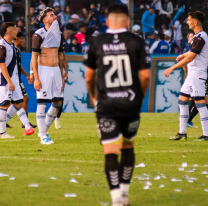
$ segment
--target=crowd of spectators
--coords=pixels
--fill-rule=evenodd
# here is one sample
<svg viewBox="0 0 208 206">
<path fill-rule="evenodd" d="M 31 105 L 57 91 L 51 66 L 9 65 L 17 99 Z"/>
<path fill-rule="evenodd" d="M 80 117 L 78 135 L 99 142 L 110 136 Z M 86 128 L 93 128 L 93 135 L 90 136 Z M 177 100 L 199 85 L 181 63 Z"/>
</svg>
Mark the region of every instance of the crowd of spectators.
<svg viewBox="0 0 208 206">
<path fill-rule="evenodd" d="M 31 37 L 37 29 L 45 26 L 38 21 L 39 12 L 43 10 L 48 6 L 53 6 L 55 15 L 57 15 L 59 24 L 64 37 L 64 48 L 65 52 L 87 53 L 86 52 L 89 46 L 89 43 L 93 38 L 101 33 L 105 33 L 107 29 L 106 20 L 108 12 L 108 6 L 113 3 L 123 4 L 128 5 L 128 0 L 70 0 L 31 0 L 30 14 L 31 20 L 30 29 L 31 33 Z M 181 51 L 182 31 L 181 33 L 182 23 L 186 21 L 186 20 L 190 6 L 190 0 L 137 0 L 133 2 L 139 1 L 139 9 L 137 12 L 143 12 L 141 23 L 141 25 L 134 25 L 133 29 L 133 33 L 137 34 L 144 38 L 152 53 L 158 53 L 158 47 L 165 48 L 168 44 L 168 54 L 178 53 Z M 0 23 L 11 21 L 16 22 L 17 29 L 25 36 L 26 34 L 24 12 L 25 5 L 25 0 L 0 0 Z M 174 15 L 177 13 L 176 8 L 184 7 L 184 11 L 180 18 L 174 19 Z M 203 8 L 207 8 L 208 0 L 203 0 Z M 166 54 L 167 50 L 159 51 Z M 134 6 L 134 13 L 136 13 L 135 4 Z M 16 11 L 14 16 L 14 11 Z"/>
</svg>

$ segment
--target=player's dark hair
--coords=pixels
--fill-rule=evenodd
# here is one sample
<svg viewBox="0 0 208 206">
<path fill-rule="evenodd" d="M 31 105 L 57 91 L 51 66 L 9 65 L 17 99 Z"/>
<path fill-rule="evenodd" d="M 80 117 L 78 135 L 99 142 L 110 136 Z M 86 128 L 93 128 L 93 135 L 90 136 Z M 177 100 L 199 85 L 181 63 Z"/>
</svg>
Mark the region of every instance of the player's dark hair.
<svg viewBox="0 0 208 206">
<path fill-rule="evenodd" d="M 74 36 L 75 37 L 72 37 L 71 41 L 76 40 L 78 41 L 78 38 Z"/>
<path fill-rule="evenodd" d="M 3 37 L 6 33 L 8 28 L 10 27 L 14 27 L 16 25 L 12 22 L 4 22 L 1 26 L 1 31 L 3 35 Z"/>
<path fill-rule="evenodd" d="M 22 32 L 18 32 L 17 34 L 17 38 L 20 38 L 24 36 Z"/>
<path fill-rule="evenodd" d="M 129 12 L 127 6 L 125 5 L 119 4 L 115 4 L 111 6 L 108 8 L 108 15 L 112 13 L 117 14 L 124 14 L 128 16 L 129 16 Z"/>
<path fill-rule="evenodd" d="M 55 10 L 50 7 L 46 7 L 46 9 L 42 11 L 40 11 L 38 19 L 42 24 L 43 22 L 43 20 L 46 16 L 48 12 L 53 11 Z"/>
<path fill-rule="evenodd" d="M 160 40 L 164 40 L 164 34 L 163 33 L 159 33 L 158 36 L 158 37 Z"/>
<path fill-rule="evenodd" d="M 82 22 L 82 23 L 79 24 L 79 29 L 84 28 L 82 27 L 87 27 L 87 25 L 86 24 Z"/>
<path fill-rule="evenodd" d="M 202 25 L 203 21 L 204 23 L 205 18 L 205 14 L 203 12 L 199 11 L 192 11 L 194 12 L 189 12 L 188 15 L 192 17 L 190 18 L 194 18 L 200 21 Z"/>
</svg>

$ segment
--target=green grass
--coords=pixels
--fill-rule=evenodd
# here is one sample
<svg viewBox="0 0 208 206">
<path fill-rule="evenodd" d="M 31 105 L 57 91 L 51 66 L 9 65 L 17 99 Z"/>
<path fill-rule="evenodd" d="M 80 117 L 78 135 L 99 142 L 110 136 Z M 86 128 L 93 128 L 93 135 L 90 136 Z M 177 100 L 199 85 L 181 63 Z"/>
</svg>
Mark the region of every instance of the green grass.
<svg viewBox="0 0 208 206">
<path fill-rule="evenodd" d="M 49 133 L 55 144 L 51 145 L 40 145 L 40 141 L 37 135 L 37 128 L 34 135 L 27 137 L 22 137 L 23 129 L 20 128 L 21 124 L 16 116 L 8 123 L 15 128 L 6 130 L 11 135 L 15 135 L 17 139 L 11 140 L 0 140 L 0 171 L 15 177 L 15 180 L 11 181 L 8 177 L 0 177 L 0 206 L 32 206 L 54 206 L 58 205 L 65 206 L 99 206 L 101 202 L 110 203 L 110 197 L 107 183 L 104 172 L 104 155 L 97 134 L 95 114 L 80 114 L 63 114 L 61 118 L 62 129 L 58 131 L 54 129 L 54 125 L 51 126 Z M 168 137 L 175 135 L 178 131 L 178 114 L 142 114 L 140 127 L 135 144 L 136 160 L 136 164 L 143 162 L 147 165 L 143 168 L 135 168 L 133 177 L 130 192 L 130 200 L 133 206 L 187 206 L 194 205 L 201 206 L 208 205 L 207 200 L 208 193 L 204 191 L 208 186 L 208 178 L 200 172 L 208 171 L 208 167 L 203 166 L 208 164 L 208 142 L 194 142 L 193 140 L 200 136 L 202 133 L 198 115 L 194 122 L 199 128 L 195 129 L 188 128 L 188 140 L 179 142 L 168 141 Z M 149 180 L 152 184 L 148 190 L 143 189 L 145 182 L 134 177 L 139 176 L 143 176 L 144 173 L 151 175 Z M 77 193 L 77 198 L 68 198 L 64 197 L 64 193 Z M 193 183 L 189 183 L 184 177 L 184 175 L 197 178 Z M 178 170 L 183 162 L 188 162 L 188 167 L 183 171 Z M 168 177 L 158 180 L 154 180 L 154 177 L 162 173 Z M 195 172 L 186 172 L 195 164 L 199 164 Z M 27 186 L 32 183 L 40 184 L 38 188 L 31 188 Z M 35 114 L 30 114 L 29 117 L 32 123 L 35 123 Z M 68 182 L 71 178 L 75 178 L 78 182 L 77 184 Z M 171 178 L 183 179 L 181 182 L 172 182 Z M 71 176 L 71 173 L 79 173 L 83 174 L 79 176 Z M 51 180 L 50 176 L 55 176 L 58 180 Z M 164 184 L 165 188 L 159 188 L 159 184 Z M 175 192 L 174 189 L 181 189 L 181 192 Z"/>
</svg>

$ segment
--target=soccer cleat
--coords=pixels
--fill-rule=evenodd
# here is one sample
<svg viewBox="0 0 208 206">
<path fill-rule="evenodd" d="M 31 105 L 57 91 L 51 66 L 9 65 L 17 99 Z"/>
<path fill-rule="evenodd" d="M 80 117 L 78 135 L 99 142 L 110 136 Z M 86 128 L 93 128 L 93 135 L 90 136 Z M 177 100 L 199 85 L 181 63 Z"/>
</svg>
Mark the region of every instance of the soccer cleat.
<svg viewBox="0 0 208 206">
<path fill-rule="evenodd" d="M 120 202 L 116 202 L 112 203 L 112 206 L 124 206 L 123 202 L 119 201 Z"/>
<path fill-rule="evenodd" d="M 6 124 L 6 128 L 13 128 L 8 124 Z"/>
<path fill-rule="evenodd" d="M 24 136 L 26 136 L 30 135 L 34 133 L 34 128 L 33 130 L 32 125 L 29 130 L 26 130 L 25 128 L 24 132 Z"/>
<path fill-rule="evenodd" d="M 187 122 L 187 127 L 194 128 L 199 128 L 196 126 L 194 126 L 192 122 Z"/>
<path fill-rule="evenodd" d="M 208 136 L 203 136 L 205 135 L 202 136 L 199 138 L 193 141 L 208 141 Z"/>
<path fill-rule="evenodd" d="M 54 120 L 56 130 L 57 129 L 61 129 L 60 120 Z"/>
<path fill-rule="evenodd" d="M 0 139 L 12 139 L 16 137 L 12 136 L 11 136 L 6 133 L 0 135 Z"/>
<path fill-rule="evenodd" d="M 178 133 L 175 137 L 170 137 L 169 140 L 187 140 L 187 134 L 185 133 L 186 134 L 182 134 Z"/>
<path fill-rule="evenodd" d="M 37 126 L 32 124 L 31 122 L 30 125 L 32 128 L 36 128 Z M 22 124 L 22 128 L 25 128 L 25 125 Z"/>
<path fill-rule="evenodd" d="M 46 145 L 53 144 L 54 143 L 49 136 L 45 136 L 42 140 L 41 138 L 41 144 L 48 144 Z"/>
</svg>

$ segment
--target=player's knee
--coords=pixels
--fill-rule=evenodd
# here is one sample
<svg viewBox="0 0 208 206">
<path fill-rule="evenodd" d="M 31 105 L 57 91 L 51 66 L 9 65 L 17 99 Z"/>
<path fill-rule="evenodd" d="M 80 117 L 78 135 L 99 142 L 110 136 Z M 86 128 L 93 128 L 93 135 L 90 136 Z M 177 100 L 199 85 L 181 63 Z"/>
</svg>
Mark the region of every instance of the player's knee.
<svg viewBox="0 0 208 206">
<path fill-rule="evenodd" d="M 28 103 L 29 99 L 28 95 L 24 95 L 24 97 L 23 98 L 25 103 Z"/>
<path fill-rule="evenodd" d="M 16 104 L 13 105 L 19 110 L 22 108 L 23 108 L 23 102 Z"/>
<path fill-rule="evenodd" d="M 63 104 L 57 104 L 53 103 L 52 106 L 55 108 L 60 109 L 62 105 Z"/>
<path fill-rule="evenodd" d="M 188 105 L 188 102 L 184 101 L 179 99 L 178 104 L 181 105 Z"/>
</svg>

